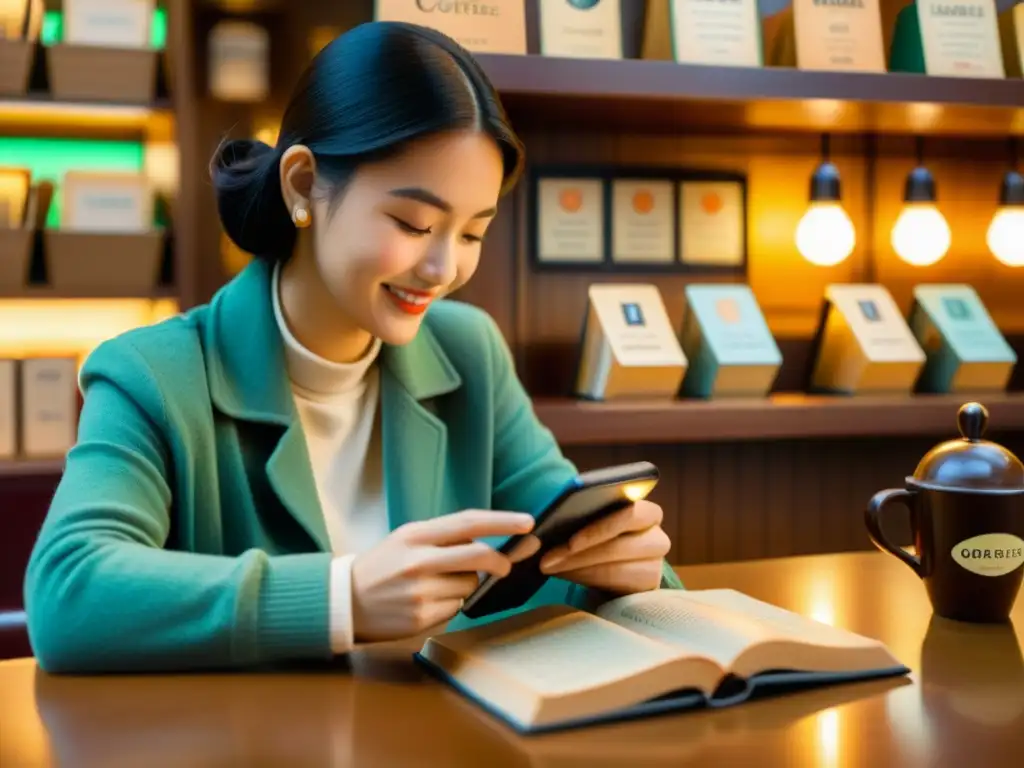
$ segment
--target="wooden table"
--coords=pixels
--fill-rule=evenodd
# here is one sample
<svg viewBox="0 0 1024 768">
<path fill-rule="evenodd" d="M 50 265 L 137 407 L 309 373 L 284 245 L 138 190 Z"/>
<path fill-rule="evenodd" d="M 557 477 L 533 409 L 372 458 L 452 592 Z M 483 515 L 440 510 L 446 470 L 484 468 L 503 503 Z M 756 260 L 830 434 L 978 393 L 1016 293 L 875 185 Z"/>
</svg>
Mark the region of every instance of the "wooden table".
<svg viewBox="0 0 1024 768">
<path fill-rule="evenodd" d="M 521 738 L 447 689 L 426 678 L 409 662 L 410 645 L 382 647 L 355 655 L 351 667 L 256 674 L 83 677 L 47 677 L 29 659 L 0 663 L 0 767 L 17 768 L 40 766 L 147 766 L 346 766 L 394 768 L 401 766 L 663 766 L 826 766 L 999 768 L 1024 765 L 1024 663 L 1020 648 L 1024 615 L 1024 599 L 1018 600 L 1014 626 L 970 626 L 933 618 L 922 585 L 906 567 L 877 552 L 681 568 L 680 573 L 689 588 L 728 586 L 822 620 L 882 639 L 914 671 L 911 678 L 855 684 L 803 693 L 714 712 L 695 712 L 538 737 Z"/>
</svg>

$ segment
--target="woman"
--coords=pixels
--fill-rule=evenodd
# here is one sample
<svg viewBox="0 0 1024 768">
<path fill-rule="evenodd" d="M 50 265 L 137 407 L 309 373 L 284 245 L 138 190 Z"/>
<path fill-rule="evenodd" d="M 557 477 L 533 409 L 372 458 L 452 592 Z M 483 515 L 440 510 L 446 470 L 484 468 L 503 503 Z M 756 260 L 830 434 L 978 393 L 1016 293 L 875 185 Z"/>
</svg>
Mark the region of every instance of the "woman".
<svg viewBox="0 0 1024 768">
<path fill-rule="evenodd" d="M 286 111 L 277 147 L 234 141 L 221 148 L 212 168 L 221 221 L 235 244 L 259 256 L 209 303 L 159 325 L 133 330 L 96 348 L 79 376 L 84 398 L 78 437 L 29 564 L 25 590 L 30 635 L 38 661 L 48 671 L 156 670 L 225 667 L 344 654 L 356 644 L 411 636 L 453 618 L 482 573 L 506 574 L 510 562 L 486 542 L 531 530 L 532 517 L 576 472 L 535 417 L 500 333 L 484 312 L 443 298 L 471 278 L 500 195 L 516 183 L 523 152 L 491 87 L 471 56 L 442 34 L 408 24 L 372 23 L 355 28 L 325 48 L 305 72 Z M 543 565 L 553 577 L 527 607 L 556 601 L 586 606 L 604 595 L 679 585 L 663 562 L 668 546 L 657 505 L 640 503 L 586 531 Z"/>
</svg>

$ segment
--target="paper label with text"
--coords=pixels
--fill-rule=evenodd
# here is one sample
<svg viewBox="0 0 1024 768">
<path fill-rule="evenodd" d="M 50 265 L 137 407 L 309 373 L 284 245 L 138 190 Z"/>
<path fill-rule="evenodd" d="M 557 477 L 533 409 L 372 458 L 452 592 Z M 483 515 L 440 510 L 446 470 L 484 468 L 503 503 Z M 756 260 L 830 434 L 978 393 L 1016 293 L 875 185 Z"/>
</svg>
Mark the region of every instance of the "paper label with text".
<svg viewBox="0 0 1024 768">
<path fill-rule="evenodd" d="M 975 536 L 956 544 L 951 551 L 952 558 L 963 568 L 978 575 L 992 577 L 1002 576 L 1012 572 L 1024 564 L 1024 539 L 1012 534 L 1004 533 L 992 533 Z"/>
</svg>

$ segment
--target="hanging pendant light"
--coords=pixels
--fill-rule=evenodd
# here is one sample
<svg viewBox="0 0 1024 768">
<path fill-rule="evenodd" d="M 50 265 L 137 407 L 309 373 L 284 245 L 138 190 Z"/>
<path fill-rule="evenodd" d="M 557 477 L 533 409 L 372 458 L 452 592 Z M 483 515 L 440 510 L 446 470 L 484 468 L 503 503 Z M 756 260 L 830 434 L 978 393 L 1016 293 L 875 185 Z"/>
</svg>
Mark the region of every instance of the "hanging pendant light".
<svg viewBox="0 0 1024 768">
<path fill-rule="evenodd" d="M 1000 204 L 988 229 L 986 239 L 988 247 L 998 261 L 1007 266 L 1014 267 L 1024 267 L 1024 176 L 1014 168 L 1004 175 L 1000 196 Z M 1010 148 L 1011 158 L 1011 165 L 1015 166 L 1017 161 L 1015 140 L 1011 140 Z"/>
<path fill-rule="evenodd" d="M 817 266 L 834 266 L 845 260 L 852 252 L 856 243 L 856 235 L 853 223 L 841 203 L 841 187 L 838 169 L 829 159 L 829 137 L 825 134 L 822 138 L 822 161 L 817 167 L 810 180 L 809 207 L 798 224 L 795 234 L 795 243 L 800 254 L 809 262 Z"/>
<path fill-rule="evenodd" d="M 898 256 L 905 262 L 914 266 L 930 266 L 941 260 L 946 254 L 951 244 L 951 233 L 948 223 L 936 205 L 937 198 L 936 185 L 931 173 L 923 164 L 923 141 L 917 138 L 917 166 L 909 173 L 905 183 L 904 206 L 896 221 L 891 234 L 891 244 Z"/>
</svg>

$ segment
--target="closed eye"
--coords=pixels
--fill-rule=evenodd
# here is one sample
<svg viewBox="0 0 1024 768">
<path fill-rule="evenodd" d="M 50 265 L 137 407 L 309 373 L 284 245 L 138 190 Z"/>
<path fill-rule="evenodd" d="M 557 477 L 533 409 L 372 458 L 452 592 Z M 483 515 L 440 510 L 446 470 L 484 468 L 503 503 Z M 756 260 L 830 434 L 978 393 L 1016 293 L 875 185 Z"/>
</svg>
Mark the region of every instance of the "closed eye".
<svg viewBox="0 0 1024 768">
<path fill-rule="evenodd" d="M 389 216 L 402 231 L 415 236 L 422 236 L 430 234 L 432 230 L 430 228 L 422 229 L 415 227 L 399 218 L 389 215 Z"/>
</svg>

